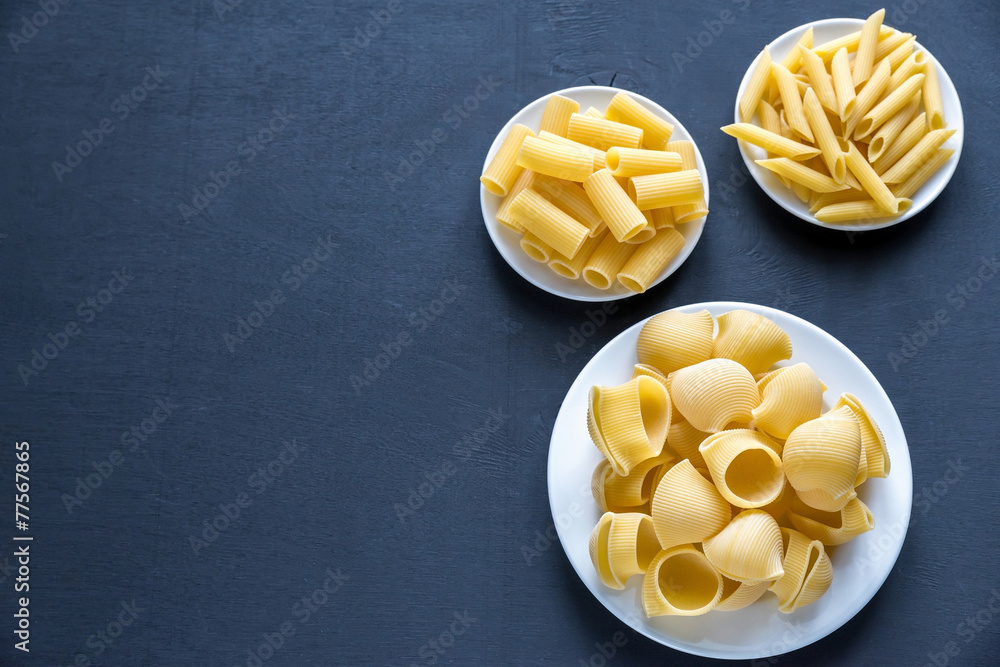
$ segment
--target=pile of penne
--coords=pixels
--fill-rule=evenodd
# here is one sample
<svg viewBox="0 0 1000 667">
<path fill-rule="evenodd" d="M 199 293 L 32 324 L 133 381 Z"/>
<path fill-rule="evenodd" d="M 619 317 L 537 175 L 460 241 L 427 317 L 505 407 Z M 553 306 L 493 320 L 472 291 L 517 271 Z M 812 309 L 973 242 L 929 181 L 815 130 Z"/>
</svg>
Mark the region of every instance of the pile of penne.
<svg viewBox="0 0 1000 667">
<path fill-rule="evenodd" d="M 694 145 L 688 141 L 669 141 L 674 127 L 625 92 L 617 93 L 604 113 L 592 107 L 582 114 L 578 101 L 554 94 L 548 99 L 537 134 L 525 125 L 514 124 L 479 180 L 490 193 L 503 197 L 495 219 L 521 235 L 520 246 L 531 259 L 547 264 L 555 273 L 569 279 L 581 278 L 594 287 L 606 291 L 617 281 L 630 291 L 644 293 L 685 245 L 685 238 L 674 226 L 700 219 L 707 214 L 703 183 L 697 169 Z"/>
<path fill-rule="evenodd" d="M 755 162 L 776 174 L 822 223 L 864 223 L 900 215 L 912 205 L 911 197 L 955 152 L 942 146 L 956 131 L 946 129 L 938 72 L 922 51 L 914 51 L 915 36 L 883 25 L 884 8 L 869 17 L 860 31 L 814 47 L 811 27 L 781 62 L 773 62 L 768 48 L 764 49 L 739 102 L 740 123 L 721 128 L 727 134 L 765 149 L 769 156 Z M 750 123 L 756 115 L 760 125 Z"/>
</svg>

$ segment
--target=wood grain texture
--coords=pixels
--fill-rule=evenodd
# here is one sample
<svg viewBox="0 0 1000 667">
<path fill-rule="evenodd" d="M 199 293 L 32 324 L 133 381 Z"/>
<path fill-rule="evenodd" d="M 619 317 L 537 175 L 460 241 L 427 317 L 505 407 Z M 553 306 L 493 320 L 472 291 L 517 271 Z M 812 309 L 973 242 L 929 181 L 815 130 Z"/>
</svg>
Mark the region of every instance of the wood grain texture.
<svg viewBox="0 0 1000 667">
<path fill-rule="evenodd" d="M 723 197 L 721 183 L 746 180 L 736 143 L 717 129 L 730 121 L 739 78 L 763 44 L 796 25 L 825 16 L 867 16 L 876 6 L 852 0 L 824 4 L 713 0 L 698 3 L 547 1 L 241 3 L 220 16 L 213 1 L 67 3 L 25 43 L 0 45 L 0 416 L 0 507 L 9 518 L 14 440 L 32 444 L 31 656 L 12 649 L 13 578 L 0 576 L 0 664 L 209 665 L 242 665 L 286 620 L 294 630 L 264 665 L 457 664 L 580 664 L 624 627 L 585 590 L 559 546 L 543 537 L 551 525 L 545 471 L 551 425 L 570 382 L 599 347 L 636 321 L 674 305 L 727 298 L 777 306 L 817 324 L 852 348 L 885 386 L 908 434 L 914 469 L 915 519 L 896 567 L 874 600 L 839 632 L 780 661 L 782 665 L 926 664 L 952 640 L 961 651 L 952 664 L 991 665 L 1000 650 L 1000 619 L 985 625 L 967 642 L 958 627 L 1000 587 L 995 509 L 1000 278 L 961 296 L 983 261 L 1000 253 L 995 169 L 1000 11 L 992 2 L 914 3 L 916 12 L 889 6 L 885 22 L 911 32 L 947 67 L 961 95 L 969 138 L 953 181 L 933 205 L 905 225 L 852 237 L 807 225 L 783 212 L 750 181 Z M 666 106 L 695 136 L 709 169 L 712 209 L 704 236 L 686 264 L 663 285 L 623 303 L 579 350 L 560 358 L 559 348 L 593 308 L 543 294 L 516 275 L 493 248 L 482 224 L 476 180 L 495 132 L 522 106 L 553 90 L 593 81 L 635 90 Z M 709 664 L 627 632 L 613 665 Z M 17 370 L 72 320 L 84 329 L 25 386 Z M 114 129 L 60 181 L 51 167 L 107 117 Z M 125 460 L 71 513 L 63 500 L 117 449 Z M 673 58 L 726 9 L 736 20 L 683 68 Z M 135 278 L 88 322 L 77 309 L 124 267 Z M 242 493 L 252 502 L 197 554 L 188 541 L 235 503 Z M 904 363 L 890 357 L 939 310 L 948 320 Z M 131 600 L 144 610 L 99 656 L 97 637 Z M 39 4 L 18 0 L 0 8 L 2 34 L 18 33 Z M 126 438 L 168 398 L 178 406 L 142 441 Z M 464 612 L 476 620 L 441 654 L 429 646 Z M 306 617 L 303 604 L 339 569 L 348 578 Z M 180 205 L 195 206 L 196 188 L 208 207 L 187 223 Z M 385 12 L 368 43 L 347 47 L 374 19 Z M 969 468 L 940 494 L 949 462 Z M 154 88 L 135 92 L 156 66 L 165 74 Z M 521 547 L 544 546 L 529 560 Z M 121 96 L 134 102 L 122 119 Z"/>
</svg>

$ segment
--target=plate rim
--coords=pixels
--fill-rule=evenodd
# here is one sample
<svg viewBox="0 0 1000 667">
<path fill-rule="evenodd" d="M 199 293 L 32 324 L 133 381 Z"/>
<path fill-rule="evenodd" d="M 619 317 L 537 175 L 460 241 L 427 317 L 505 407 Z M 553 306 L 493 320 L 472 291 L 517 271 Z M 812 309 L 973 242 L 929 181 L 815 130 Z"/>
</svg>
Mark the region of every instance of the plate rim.
<svg viewBox="0 0 1000 667">
<path fill-rule="evenodd" d="M 699 310 L 744 309 L 764 315 L 770 319 L 773 313 L 780 313 L 780 317 L 788 317 L 832 342 L 856 361 L 860 369 L 884 396 L 899 427 L 902 448 L 908 461 L 910 494 L 907 500 L 905 517 L 901 518 L 902 532 L 892 552 L 883 552 L 892 556 L 883 573 L 869 585 L 858 599 L 859 604 L 840 622 L 811 637 L 804 643 L 786 647 L 776 652 L 771 651 L 763 653 L 750 652 L 737 655 L 725 654 L 709 649 L 696 649 L 673 641 L 668 636 L 651 632 L 644 625 L 634 624 L 627 615 L 620 614 L 597 596 L 567 551 L 565 529 L 560 524 L 553 496 L 553 446 L 560 422 L 567 419 L 572 408 L 568 403 L 573 386 L 584 376 L 604 351 L 644 325 L 655 313 L 632 324 L 609 341 L 591 357 L 570 384 L 554 421 L 546 459 L 546 479 L 549 508 L 564 554 L 583 585 L 602 607 L 634 631 L 662 645 L 687 654 L 720 659 L 741 660 L 762 659 L 786 654 L 806 647 L 828 636 L 848 623 L 873 599 L 893 571 L 906 539 L 912 518 L 913 498 L 912 460 L 902 421 L 885 389 L 868 367 L 853 351 L 833 335 L 809 321 L 786 311 L 753 303 L 730 301 L 708 301 L 681 305 L 661 311 L 695 312 Z"/>
<path fill-rule="evenodd" d="M 501 235 L 514 232 L 501 225 L 487 209 L 487 196 L 494 197 L 480 182 L 479 187 L 481 210 L 485 227 L 496 250 L 515 273 L 539 289 L 558 297 L 580 302 L 608 302 L 646 294 L 663 282 L 679 269 L 693 252 L 703 234 L 708 215 L 685 224 L 691 231 L 691 240 L 685 239 L 685 247 L 681 250 L 679 262 L 672 268 L 668 267 L 650 285 L 644 293 L 603 291 L 587 285 L 592 294 L 584 295 L 565 293 L 541 282 L 519 268 L 507 253 L 506 242 Z M 573 99 L 573 93 L 596 93 L 613 95 L 623 91 L 640 101 L 653 107 L 668 118 L 670 122 L 687 134 L 694 148 L 697 167 L 703 183 L 706 205 L 710 204 L 710 188 L 707 167 L 694 136 L 680 120 L 658 103 L 639 93 L 609 86 L 585 85 L 566 88 L 548 93 L 528 103 L 511 116 L 496 135 L 486 155 L 481 173 L 483 173 L 513 124 L 520 122 L 519 118 L 531 108 L 542 103 L 554 95 L 562 95 Z M 553 273 L 552 279 L 569 280 Z"/>
<path fill-rule="evenodd" d="M 956 140 L 955 153 L 942 168 L 940 183 L 935 190 L 927 194 L 918 205 L 915 200 L 913 206 L 901 215 L 883 222 L 863 225 L 847 223 L 838 224 L 821 222 L 808 210 L 802 211 L 792 203 L 774 195 L 772 187 L 762 182 L 765 170 L 758 166 L 748 154 L 742 141 L 737 140 L 738 149 L 748 171 L 762 191 L 785 211 L 813 225 L 828 229 L 854 232 L 871 231 L 891 227 L 913 218 L 933 203 L 949 184 L 958 166 L 964 145 L 964 113 L 958 91 L 946 69 L 927 48 L 915 40 L 914 51 L 921 50 L 936 67 L 942 87 L 954 91 L 954 98 L 958 113 L 956 121 L 948 128 L 958 130 L 949 141 Z M 861 27 L 866 20 L 850 17 L 832 17 L 806 23 L 785 32 L 768 43 L 771 48 L 775 43 L 789 38 L 810 28 L 847 25 Z M 762 53 L 758 53 L 748 67 L 738 87 L 734 108 L 734 123 L 740 123 L 739 100 Z M 888 25 L 900 33 L 905 31 Z"/>
</svg>

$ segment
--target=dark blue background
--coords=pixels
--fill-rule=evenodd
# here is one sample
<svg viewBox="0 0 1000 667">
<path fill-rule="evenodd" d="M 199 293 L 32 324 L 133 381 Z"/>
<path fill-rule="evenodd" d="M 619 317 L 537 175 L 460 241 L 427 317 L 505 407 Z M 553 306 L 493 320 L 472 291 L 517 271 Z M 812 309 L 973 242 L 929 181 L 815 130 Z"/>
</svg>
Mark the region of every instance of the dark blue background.
<svg viewBox="0 0 1000 667">
<path fill-rule="evenodd" d="M 815 323 L 853 349 L 884 385 L 906 429 L 914 466 L 915 518 L 894 571 L 871 603 L 840 631 L 779 661 L 786 665 L 923 664 L 955 642 L 950 664 L 993 665 L 1000 648 L 1000 617 L 968 636 L 967 617 L 984 609 L 999 584 L 996 461 L 1000 279 L 989 280 L 966 299 L 954 291 L 1000 250 L 996 176 L 1000 10 L 994 2 L 896 2 L 886 22 L 916 33 L 952 75 L 963 103 L 967 140 L 957 173 L 936 202 L 905 225 L 855 236 L 814 228 L 784 213 L 751 182 L 724 198 L 720 187 L 741 164 L 736 143 L 717 129 L 731 120 L 735 91 L 749 62 L 765 43 L 805 21 L 838 16 L 865 17 L 881 5 L 867 2 L 429 2 L 318 2 L 68 2 L 59 9 L 31 38 L 0 43 L 0 440 L 0 544 L 13 536 L 13 442 L 31 442 L 31 654 L 13 650 L 14 575 L 1 574 L 0 662 L 8 664 L 243 665 L 269 633 L 294 630 L 264 665 L 457 664 L 580 664 L 621 631 L 627 642 L 608 664 L 709 664 L 634 635 L 591 597 L 556 543 L 528 563 L 523 550 L 551 525 L 545 480 L 548 437 L 563 394 L 592 353 L 637 320 L 678 304 L 729 299 L 777 306 Z M 706 232 L 682 270 L 648 294 L 627 300 L 578 351 L 561 359 L 557 350 L 594 308 L 541 293 L 507 268 L 482 227 L 476 178 L 491 140 L 513 112 L 554 89 L 611 79 L 666 106 L 694 134 L 707 164 L 713 190 Z M 679 68 L 672 57 L 727 9 L 736 18 L 697 58 Z M 73 322 L 83 330 L 25 384 L 17 369 Z M 112 131 L 60 181 L 52 167 L 104 119 Z M 20 32 L 40 5 L 16 0 L 0 9 L 2 35 Z M 250 503 L 197 553 L 190 540 L 238 499 Z M 444 140 L 400 184 L 385 175 L 434 135 Z M 902 342 L 940 310 L 947 321 L 913 354 Z M 99 636 L 134 599 L 138 616 L 109 646 Z M 328 570 L 347 580 L 306 614 L 300 600 L 323 586 Z M 411 516 L 398 510 L 429 476 L 441 485 Z M 448 630 L 458 612 L 470 626 L 441 654 L 427 644 Z M 383 9 L 390 19 L 368 43 L 344 48 Z M 474 94 L 482 77 L 494 89 L 464 117 L 451 110 Z M 135 277 L 118 295 L 100 292 L 123 267 Z M 66 501 L 92 475 L 100 484 L 80 505 Z M 187 222 L 180 205 L 202 205 L 215 173 L 206 208 Z M 161 423 L 151 421 L 159 399 L 176 405 Z M 954 464 L 968 468 L 953 485 L 942 480 Z M 377 357 L 404 333 L 397 358 Z M 122 435 L 146 421 L 145 442 Z M 112 297 L 99 313 L 85 303 Z"/>
</svg>

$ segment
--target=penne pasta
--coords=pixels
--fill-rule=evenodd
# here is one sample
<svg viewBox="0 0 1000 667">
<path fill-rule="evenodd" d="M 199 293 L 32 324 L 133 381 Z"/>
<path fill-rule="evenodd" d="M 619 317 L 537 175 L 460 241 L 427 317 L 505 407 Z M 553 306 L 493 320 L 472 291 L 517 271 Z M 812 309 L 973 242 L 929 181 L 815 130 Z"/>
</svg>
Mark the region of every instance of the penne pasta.
<svg viewBox="0 0 1000 667">
<path fill-rule="evenodd" d="M 890 79 L 889 90 L 895 90 L 905 81 L 915 74 L 925 72 L 926 64 L 926 57 L 922 51 L 918 51 L 913 53 L 903 61 L 901 65 L 895 69 Z"/>
<path fill-rule="evenodd" d="M 570 116 L 567 138 L 582 144 L 605 151 L 614 146 L 638 148 L 642 142 L 643 130 L 639 128 L 610 120 L 592 117 L 584 114 L 575 113 Z"/>
<path fill-rule="evenodd" d="M 888 62 L 892 71 L 895 72 L 912 54 L 915 43 L 915 38 L 911 35 L 904 41 L 881 60 Z"/>
<path fill-rule="evenodd" d="M 916 144 L 928 132 L 925 113 L 921 113 L 910 121 L 897 137 L 872 164 L 873 168 L 881 175 L 892 166 Z"/>
<path fill-rule="evenodd" d="M 856 51 L 858 49 L 862 31 L 858 31 L 813 47 L 813 49 L 825 62 L 829 62 L 841 48 L 845 49 L 848 53 Z M 879 40 L 886 39 L 896 32 L 894 29 L 888 26 L 882 25 L 879 31 Z"/>
<path fill-rule="evenodd" d="M 893 217 L 904 212 L 910 208 L 912 201 L 907 198 L 895 197 L 896 213 L 888 213 L 881 205 L 873 200 L 852 201 L 830 204 L 820 208 L 814 214 L 817 220 L 827 223 L 867 223 L 882 218 Z"/>
<path fill-rule="evenodd" d="M 757 64 L 745 90 L 739 101 L 740 118 L 742 122 L 749 122 L 755 114 L 758 104 L 763 96 L 771 75 L 772 62 L 769 50 L 766 45 L 758 58 Z"/>
<path fill-rule="evenodd" d="M 915 171 L 902 183 L 895 184 L 890 188 L 896 197 L 907 198 L 911 197 L 929 178 L 934 173 L 954 154 L 954 150 L 950 149 L 938 149 L 934 154 Z"/>
<path fill-rule="evenodd" d="M 859 122 L 876 104 L 886 90 L 891 76 L 891 69 L 889 63 L 885 60 L 881 60 L 875 71 L 865 84 L 861 91 L 856 96 L 855 108 L 845 126 L 844 137 L 848 138 L 853 134 Z"/>
<path fill-rule="evenodd" d="M 813 28 L 809 27 L 799 39 L 796 44 L 782 60 L 781 64 L 792 73 L 796 73 L 802 64 L 802 50 L 811 48 L 813 43 Z"/>
<path fill-rule="evenodd" d="M 721 128 L 723 132 L 743 141 L 762 147 L 770 153 L 778 156 L 801 160 L 807 159 L 820 153 L 820 149 L 791 140 L 750 123 L 740 123 L 725 126 Z M 812 91 L 806 91 L 808 95 Z"/>
<path fill-rule="evenodd" d="M 665 144 L 669 141 L 674 129 L 673 125 L 648 109 L 641 103 L 625 92 L 619 92 L 612 99 L 605 114 L 608 119 L 642 130 L 642 138 L 641 145 L 645 148 L 653 150 L 664 150 Z"/>
<path fill-rule="evenodd" d="M 813 89 L 823 107 L 834 113 L 838 113 L 837 99 L 830 74 L 827 71 L 822 59 L 809 49 L 800 49 L 803 63 Z"/>
<path fill-rule="evenodd" d="M 839 185 L 845 182 L 846 170 L 845 154 L 847 149 L 845 141 L 837 138 L 830 125 L 817 95 L 810 89 L 806 93 L 803 103 L 804 111 L 822 155 L 823 161 L 830 174 Z"/>
<path fill-rule="evenodd" d="M 564 138 L 567 134 L 569 119 L 572 114 L 578 112 L 580 108 L 579 102 L 559 95 L 552 95 L 547 101 L 539 127 L 539 132 L 549 132 Z"/>
<path fill-rule="evenodd" d="M 828 192 L 834 192 L 848 188 L 848 184 L 839 184 L 832 177 L 810 168 L 798 162 L 785 158 L 776 158 L 764 160 L 755 160 L 757 164 L 775 173 L 786 177 L 790 180 L 804 185 L 811 190 L 821 193 Z"/>
<path fill-rule="evenodd" d="M 863 188 L 882 209 L 886 213 L 893 215 L 898 213 L 898 201 L 892 194 L 889 189 L 867 160 L 852 142 L 848 142 L 849 150 L 846 157 L 847 167 L 858 180 Z"/>
<path fill-rule="evenodd" d="M 682 249 L 685 243 L 684 236 L 672 228 L 666 228 L 657 232 L 653 238 L 641 244 L 618 273 L 617 278 L 620 283 L 632 292 L 639 293 L 645 292 L 656 278 Z"/>
<path fill-rule="evenodd" d="M 690 169 L 677 172 L 639 176 L 632 177 L 629 181 L 629 195 L 639 210 L 645 210 L 696 203 L 704 197 L 704 189 L 700 174 L 696 169 Z"/>
<path fill-rule="evenodd" d="M 782 124 L 778 112 L 767 102 L 762 100 L 759 107 L 762 127 L 770 132 L 789 138 L 783 131 Z M 777 175 L 787 189 L 791 187 L 791 181 L 781 175 Z M 767 158 L 775 157 L 772 153 L 768 153 Z"/>
<path fill-rule="evenodd" d="M 798 86 L 794 78 L 789 71 L 780 64 L 772 64 L 772 75 L 776 81 L 784 110 L 787 123 L 794 133 L 810 142 L 815 141 L 802 109 L 802 101 Z"/>
<path fill-rule="evenodd" d="M 888 184 L 904 182 L 930 160 L 945 141 L 955 134 L 956 130 L 948 130 L 942 129 L 930 131 L 894 165 L 882 175 L 882 180 Z"/>
<path fill-rule="evenodd" d="M 604 290 L 609 289 L 616 279 L 618 273 L 639 246 L 632 244 L 618 242 L 611 233 L 605 235 L 600 243 L 588 260 L 582 272 L 585 282 L 598 289 Z"/>
<path fill-rule="evenodd" d="M 896 31 L 890 35 L 880 40 L 876 46 L 874 56 L 874 62 L 876 63 L 889 55 L 898 48 L 915 39 L 914 34 Z"/>
<path fill-rule="evenodd" d="M 481 183 L 490 193 L 500 196 L 505 196 L 520 174 L 522 169 L 517 162 L 523 141 L 528 137 L 535 137 L 534 132 L 529 128 L 521 124 L 515 124 L 508 133 L 494 157 L 480 178 Z"/>
<path fill-rule="evenodd" d="M 660 150 L 636 149 L 617 147 L 612 147 L 607 151 L 606 158 L 607 167 L 616 178 L 678 171 L 682 170 L 682 161 L 679 153 Z"/>
<path fill-rule="evenodd" d="M 854 202 L 867 199 L 865 194 L 852 189 L 848 189 L 835 192 L 818 194 L 810 205 L 810 212 L 814 213 L 820 209 L 833 204 L 848 202 Z"/>
<path fill-rule="evenodd" d="M 930 130 L 941 130 L 945 125 L 943 102 L 938 75 L 935 63 L 931 62 L 924 68 L 925 77 L 922 88 L 924 108 L 927 115 L 928 126 Z"/>
<path fill-rule="evenodd" d="M 891 92 L 860 120 L 857 126 L 855 137 L 864 138 L 876 131 L 881 125 L 906 105 L 916 92 L 921 89 L 925 77 L 923 73 L 918 73 L 908 79 L 898 88 Z"/>
<path fill-rule="evenodd" d="M 837 99 L 838 114 L 841 121 L 846 121 L 853 112 L 856 94 L 853 82 L 846 48 L 842 48 L 834 55 L 831 66 L 831 72 L 833 84 Z"/>
<path fill-rule="evenodd" d="M 532 233 L 563 255 L 569 258 L 574 257 L 591 231 L 584 225 L 571 217 L 546 199 L 533 188 L 525 188 L 510 205 L 509 212 L 527 231 Z"/>
<path fill-rule="evenodd" d="M 647 225 L 647 221 L 628 194 L 621 187 L 607 168 L 596 172 L 583 183 L 583 187 L 594 206 L 618 242 L 624 242 L 632 238 Z"/>
<path fill-rule="evenodd" d="M 859 43 L 853 65 L 852 79 L 855 87 L 865 83 L 871 75 L 875 57 L 875 53 L 885 13 L 884 8 L 877 11 L 870 16 L 866 20 L 861 32 Z"/>
<path fill-rule="evenodd" d="M 886 149 L 912 120 L 919 108 L 921 96 L 917 93 L 908 104 L 882 125 L 872 137 L 868 149 L 868 160 L 873 163 L 881 156 Z"/>
<path fill-rule="evenodd" d="M 581 182 L 593 174 L 593 155 L 587 151 L 568 145 L 534 137 L 525 137 L 517 158 L 517 165 L 539 174 L 549 175 L 561 179 Z"/>
</svg>

